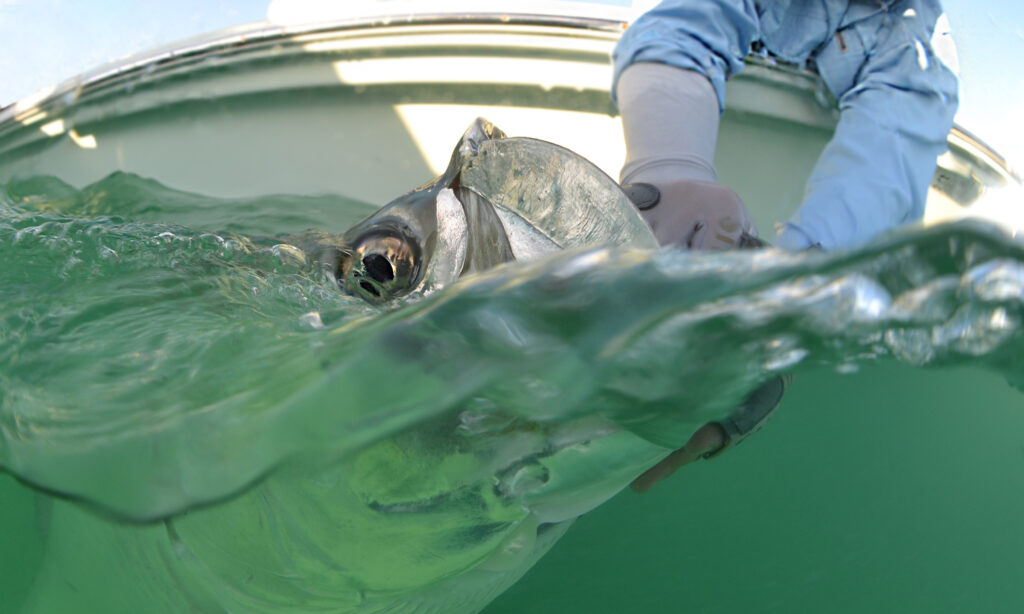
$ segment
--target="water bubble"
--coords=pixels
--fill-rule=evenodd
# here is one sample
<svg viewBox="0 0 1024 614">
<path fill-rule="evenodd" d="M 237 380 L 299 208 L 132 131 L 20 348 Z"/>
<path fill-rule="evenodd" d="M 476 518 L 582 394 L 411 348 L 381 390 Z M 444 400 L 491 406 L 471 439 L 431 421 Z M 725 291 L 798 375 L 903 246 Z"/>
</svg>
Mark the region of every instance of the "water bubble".
<svg viewBox="0 0 1024 614">
<path fill-rule="evenodd" d="M 975 267 L 966 273 L 963 279 L 964 283 L 976 297 L 985 301 L 1011 301 L 1024 302 L 1024 264 L 1016 261 L 1002 260 L 995 260 Z"/>
<path fill-rule="evenodd" d="M 302 315 L 299 321 L 301 327 L 317 330 L 325 328 L 325 326 L 322 320 L 320 313 L 314 311 Z"/>
<path fill-rule="evenodd" d="M 276 264 L 280 266 L 297 267 L 304 267 L 307 263 L 306 253 L 299 248 L 288 244 L 277 244 L 270 249 Z"/>
<path fill-rule="evenodd" d="M 935 329 L 933 333 L 933 342 L 938 346 L 947 346 L 965 354 L 978 356 L 989 353 L 1008 339 L 1019 329 L 1020 324 L 1017 318 L 1011 317 L 1003 307 L 991 308 L 980 308 L 968 305 L 961 308 L 948 323 Z"/>
<path fill-rule="evenodd" d="M 932 344 L 930 331 L 921 329 L 890 329 L 884 335 L 886 345 L 894 356 L 912 365 L 919 366 L 924 365 L 932 361 L 935 355 L 935 351 Z"/>
<path fill-rule="evenodd" d="M 786 369 L 801 362 L 809 353 L 806 349 L 798 346 L 798 340 L 792 336 L 787 335 L 775 337 L 769 340 L 764 344 L 764 349 L 769 353 L 762 363 L 763 368 L 770 371 L 777 371 Z M 751 351 L 756 351 L 756 348 L 751 348 Z"/>
<path fill-rule="evenodd" d="M 893 302 L 889 315 L 892 319 L 910 323 L 926 323 L 942 321 L 950 317 L 955 308 L 955 293 L 961 283 L 960 279 L 956 276 L 943 276 L 900 294 Z"/>
<path fill-rule="evenodd" d="M 809 353 L 806 349 L 800 348 L 794 348 L 771 357 L 763 363 L 763 367 L 767 370 L 772 371 L 777 371 L 786 369 L 801 362 Z"/>
</svg>

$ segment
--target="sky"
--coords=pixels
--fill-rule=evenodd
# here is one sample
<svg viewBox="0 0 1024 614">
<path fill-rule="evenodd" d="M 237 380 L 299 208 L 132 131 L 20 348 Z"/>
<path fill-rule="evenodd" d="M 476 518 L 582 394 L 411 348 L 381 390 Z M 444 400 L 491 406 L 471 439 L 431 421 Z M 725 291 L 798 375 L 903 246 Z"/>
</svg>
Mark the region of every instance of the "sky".
<svg viewBox="0 0 1024 614">
<path fill-rule="evenodd" d="M 9 104 L 38 90 L 119 58 L 218 29 L 266 19 L 270 0 L 21 0 L 0 0 L 0 105 Z M 1024 100 L 1024 2 L 1020 0 L 945 0 L 943 4 L 952 26 L 959 53 L 961 85 L 961 106 L 956 120 L 1004 156 L 1018 172 L 1024 172 L 1024 114 L 1018 112 Z M 591 4 L 630 6 L 633 0 L 589 0 Z M 291 2 L 308 2 L 312 0 L 275 0 L 278 8 Z M 498 4 L 515 7 L 515 1 Z M 336 0 L 352 4 L 356 0 Z"/>
</svg>

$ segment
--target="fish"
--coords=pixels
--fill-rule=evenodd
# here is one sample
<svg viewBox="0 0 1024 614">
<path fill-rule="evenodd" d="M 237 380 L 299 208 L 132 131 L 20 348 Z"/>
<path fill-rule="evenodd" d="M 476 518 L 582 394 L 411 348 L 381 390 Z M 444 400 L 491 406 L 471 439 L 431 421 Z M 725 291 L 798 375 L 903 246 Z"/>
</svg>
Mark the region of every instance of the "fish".
<svg viewBox="0 0 1024 614">
<path fill-rule="evenodd" d="M 411 294 L 423 295 L 446 287 L 458 279 L 514 261 L 529 262 L 560 250 L 609 246 L 657 249 L 656 239 L 619 185 L 588 160 L 557 144 L 526 137 L 509 137 L 485 118 L 477 118 L 461 137 L 444 172 L 434 180 L 395 199 L 344 233 L 335 271 L 342 289 L 371 303 L 383 304 Z"/>
<path fill-rule="evenodd" d="M 71 602 L 98 612 L 123 607 L 150 612 L 331 612 L 351 614 L 475 614 L 512 585 L 562 537 L 578 517 L 606 501 L 671 452 L 597 414 L 552 418 L 521 415 L 498 402 L 471 398 L 338 455 L 285 462 L 229 497 L 125 527 L 68 500 L 45 501 L 45 517 L 53 537 L 25 613 L 61 611 Z M 618 185 L 589 161 L 558 145 L 524 137 L 510 137 L 484 119 L 477 119 L 460 138 L 445 172 L 427 184 L 402 195 L 341 234 L 314 234 L 312 246 L 300 245 L 332 275 L 344 297 L 376 306 L 322 337 L 325 343 L 394 312 L 398 328 L 409 319 L 400 308 L 501 267 L 530 263 L 539 266 L 560 251 L 615 247 L 657 249 L 655 238 Z M 393 398 L 422 393 L 386 379 L 366 382 L 350 398 L 331 404 L 346 388 L 331 386 L 332 394 L 309 394 L 326 409 L 367 408 L 364 422 L 386 423 L 408 408 L 403 400 L 374 413 L 375 390 L 384 387 Z M 372 351 L 360 345 L 352 358 L 358 363 L 379 349 L 393 367 L 438 360 L 428 345 L 410 350 L 407 337 L 382 335 Z M 486 313 L 477 325 L 497 335 L 515 328 L 515 314 Z M 441 327 L 413 338 L 460 336 Z M 113 591 L 96 577 L 116 578 L 124 590 Z M 113 568 L 98 570 L 97 560 L 117 562 Z M 303 441 L 314 442 L 315 437 L 302 431 Z M 477 317 L 466 309 L 460 319 Z M 517 360 L 530 358 L 526 347 Z"/>
<path fill-rule="evenodd" d="M 19 509 L 37 511 L 21 528 L 37 524 L 42 557 L 7 562 L 32 569 L 22 612 L 29 614 L 69 611 L 475 614 L 512 585 L 569 530 L 575 519 L 601 505 L 681 445 L 703 423 L 724 417 L 764 374 L 787 370 L 813 353 L 812 368 L 870 363 L 886 353 L 913 364 L 976 364 L 979 358 L 1019 383 L 1020 240 L 961 226 L 915 232 L 859 252 L 838 255 L 735 252 L 694 257 L 671 249 L 660 250 L 615 182 L 574 153 L 541 141 L 507 136 L 481 119 L 461 139 L 444 174 L 339 233 L 322 235 L 312 276 L 307 258 L 281 263 L 300 249 L 236 250 L 235 257 L 207 233 L 106 219 L 74 222 L 86 230 L 65 249 L 102 254 L 104 267 L 76 289 L 87 309 L 107 304 L 109 292 L 94 280 L 121 283 L 127 265 L 144 272 L 135 285 L 207 275 L 248 310 L 272 306 L 261 294 L 276 284 L 315 289 L 317 295 L 299 293 L 275 319 L 249 318 L 247 348 L 274 347 L 273 361 L 224 365 L 240 384 L 214 378 L 224 396 L 184 389 L 203 403 L 180 418 L 155 410 L 170 393 L 155 394 L 120 415 L 48 401 L 75 398 L 78 389 L 4 409 L 31 429 L 32 437 L 4 438 L 6 457 L 22 463 L 3 468 L 39 488 L 36 492 L 8 480 L 0 490 L 26 496 Z M 237 332 L 213 337 L 234 312 L 227 308 L 202 326 L 183 325 L 182 335 L 209 334 L 224 351 L 197 358 L 195 368 L 210 369 L 236 352 Z M 27 215 L 4 232 L 24 240 L 13 248 L 30 251 L 34 239 L 72 235 L 64 219 L 45 226 Z M 315 327 L 295 319 L 310 303 L 337 319 Z M 20 355 L 52 364 L 53 345 L 36 343 Z M 132 247 L 154 244 L 154 229 L 181 242 L 133 255 Z M 117 376 L 109 381 L 133 392 L 158 380 Z M 128 352 L 126 373 L 146 375 L 150 365 Z M 111 414 L 131 418 L 115 437 L 103 427 Z M 147 345 L 103 332 L 99 340 L 136 349 Z M 66 259 L 38 259 L 40 270 L 62 270 Z M 251 400 L 280 390 L 283 400 L 262 407 Z M 53 475 L 92 490 L 61 490 Z M 84 319 L 86 332 L 116 319 Z M 57 305 L 67 304 L 66 294 L 42 293 Z M 51 255 L 51 243 L 36 241 L 36 253 Z M 53 495 L 98 492 L 91 500 Z M 702 350 L 711 341 L 721 346 L 712 356 Z M 292 343 L 276 345 L 265 331 Z"/>
<path fill-rule="evenodd" d="M 409 523 L 410 534 L 424 517 L 464 514 L 465 526 L 439 531 L 430 553 L 450 552 L 455 561 L 461 552 L 475 552 L 477 560 L 455 572 L 397 596 L 370 591 L 352 612 L 473 614 L 507 589 L 553 546 L 577 517 L 603 503 L 669 451 L 595 416 L 545 426 L 505 416 L 499 407 L 459 411 L 457 423 L 446 419 L 371 447 L 349 463 L 349 467 L 399 464 L 405 480 L 422 471 L 416 482 L 423 484 L 437 477 L 433 469 L 447 462 L 436 450 L 460 450 L 467 438 L 480 464 L 469 471 L 483 480 L 445 476 L 458 487 L 423 491 L 417 499 L 384 502 L 392 485 L 366 480 L 380 491 L 360 495 L 384 524 Z M 588 160 L 557 144 L 526 137 L 510 137 L 484 118 L 477 118 L 459 139 L 444 174 L 392 201 L 344 233 L 334 270 L 343 291 L 375 305 L 392 306 L 442 290 L 462 279 L 505 265 L 535 261 L 559 251 L 611 247 L 657 250 L 657 240 L 619 185 Z M 414 550 L 418 537 L 393 537 L 376 543 L 415 568 L 422 557 L 399 552 L 408 543 Z M 480 509 L 488 507 L 489 531 L 481 531 Z M 403 458 L 421 459 L 407 464 Z"/>
</svg>

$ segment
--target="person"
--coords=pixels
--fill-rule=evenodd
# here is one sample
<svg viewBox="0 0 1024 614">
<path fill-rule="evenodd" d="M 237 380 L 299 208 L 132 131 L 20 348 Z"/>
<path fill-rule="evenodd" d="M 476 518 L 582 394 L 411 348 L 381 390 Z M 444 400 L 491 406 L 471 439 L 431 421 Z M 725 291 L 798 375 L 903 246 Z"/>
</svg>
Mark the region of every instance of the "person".
<svg viewBox="0 0 1024 614">
<path fill-rule="evenodd" d="M 661 243 L 689 249 L 726 249 L 756 244 L 756 233 L 744 204 L 735 192 L 717 183 L 713 162 L 720 116 L 725 106 L 725 82 L 743 69 L 743 59 L 754 47 L 782 61 L 815 70 L 838 102 L 839 120 L 833 135 L 811 172 L 803 203 L 794 217 L 782 225 L 773 245 L 787 250 L 856 248 L 894 227 L 920 219 L 938 155 L 944 150 L 958 102 L 958 80 L 930 44 L 942 10 L 938 0 L 666 0 L 640 17 L 624 34 L 615 51 L 612 94 L 622 116 L 627 155 L 619 180 Z M 788 380 L 758 390 L 724 422 L 705 425 L 684 446 L 635 482 L 634 489 L 645 490 L 686 463 L 721 452 L 761 425 L 780 400 Z"/>
</svg>

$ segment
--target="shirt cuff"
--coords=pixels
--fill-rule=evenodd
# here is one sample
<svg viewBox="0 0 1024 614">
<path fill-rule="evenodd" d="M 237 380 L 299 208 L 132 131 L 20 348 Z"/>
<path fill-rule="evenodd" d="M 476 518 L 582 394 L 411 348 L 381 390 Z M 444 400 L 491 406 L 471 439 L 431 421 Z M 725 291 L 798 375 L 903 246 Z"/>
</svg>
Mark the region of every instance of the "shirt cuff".
<svg viewBox="0 0 1024 614">
<path fill-rule="evenodd" d="M 784 223 L 781 232 L 773 243 L 775 247 L 791 251 L 802 251 L 814 247 L 822 249 L 821 244 L 810 237 L 802 230 L 796 226 L 790 223 Z"/>
</svg>

